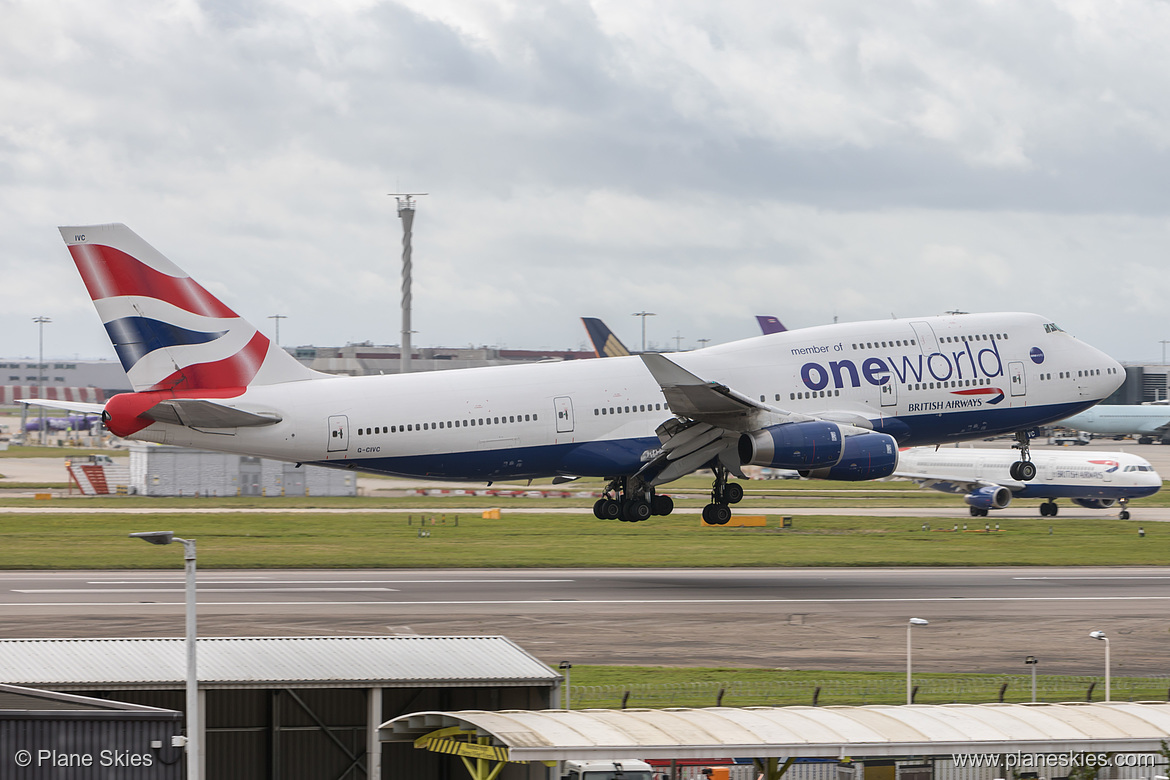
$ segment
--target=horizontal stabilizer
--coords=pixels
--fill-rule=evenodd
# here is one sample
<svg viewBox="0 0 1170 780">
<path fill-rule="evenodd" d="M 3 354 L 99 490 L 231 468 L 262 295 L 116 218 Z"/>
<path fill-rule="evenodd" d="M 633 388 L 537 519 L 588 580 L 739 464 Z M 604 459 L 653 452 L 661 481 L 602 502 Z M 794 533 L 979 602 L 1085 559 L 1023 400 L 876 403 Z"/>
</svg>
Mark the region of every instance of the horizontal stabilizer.
<svg viewBox="0 0 1170 780">
<path fill-rule="evenodd" d="M 85 414 L 101 415 L 104 409 L 102 404 L 44 399 L 18 399 L 17 402 L 28 406 L 39 406 L 49 408 L 60 409 Z"/>
<path fill-rule="evenodd" d="M 225 428 L 248 427 L 271 425 L 281 422 L 282 418 L 277 415 L 262 415 L 227 406 L 210 401 L 198 399 L 171 399 L 160 402 L 141 415 L 157 422 L 196 428 Z"/>
</svg>

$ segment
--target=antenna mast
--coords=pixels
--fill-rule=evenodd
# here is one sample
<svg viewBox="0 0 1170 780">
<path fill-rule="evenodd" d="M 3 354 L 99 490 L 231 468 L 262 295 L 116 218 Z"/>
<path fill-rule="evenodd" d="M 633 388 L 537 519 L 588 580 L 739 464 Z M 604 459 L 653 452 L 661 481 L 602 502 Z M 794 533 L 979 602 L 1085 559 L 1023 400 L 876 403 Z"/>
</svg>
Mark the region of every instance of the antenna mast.
<svg viewBox="0 0 1170 780">
<path fill-rule="evenodd" d="M 409 373 L 411 369 L 412 352 L 411 335 L 411 318 L 412 296 L 411 292 L 412 274 L 412 228 L 415 209 L 415 197 L 427 195 L 429 193 L 390 193 L 396 198 L 398 215 L 402 221 L 403 229 L 402 273 L 401 296 L 402 322 L 400 368 L 400 373 Z"/>
</svg>

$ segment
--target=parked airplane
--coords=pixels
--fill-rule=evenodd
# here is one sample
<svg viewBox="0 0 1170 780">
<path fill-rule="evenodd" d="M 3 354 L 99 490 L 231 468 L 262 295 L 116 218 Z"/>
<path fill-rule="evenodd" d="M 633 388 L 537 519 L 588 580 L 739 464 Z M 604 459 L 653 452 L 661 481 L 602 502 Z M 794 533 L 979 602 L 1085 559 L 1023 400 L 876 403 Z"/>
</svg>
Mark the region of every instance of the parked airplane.
<svg viewBox="0 0 1170 780">
<path fill-rule="evenodd" d="M 1059 425 L 1077 430 L 1099 435 L 1138 435 L 1140 444 L 1151 444 L 1156 440 L 1164 444 L 1170 443 L 1170 406 L 1161 404 L 1149 405 L 1098 405 L 1059 422 Z"/>
<path fill-rule="evenodd" d="M 787 329 L 775 316 L 765 315 L 757 315 L 756 318 L 761 330 L 764 335 L 775 333 L 785 332 Z"/>
<path fill-rule="evenodd" d="M 95 424 L 100 423 L 100 416 L 96 414 L 89 415 L 83 414 L 71 414 L 64 417 L 45 417 L 46 429 L 54 431 L 82 431 L 89 432 Z M 36 432 L 40 430 L 40 419 L 30 419 L 25 423 L 24 428 L 26 432 Z"/>
<path fill-rule="evenodd" d="M 1124 378 L 1120 364 L 1036 314 L 982 314 L 828 325 L 747 339 L 691 352 L 399 375 L 349 377 L 322 375 L 303 366 L 122 224 L 60 229 L 135 391 L 115 396 L 103 406 L 39 400 L 42 405 L 101 412 L 110 432 L 127 438 L 391 474 L 456 480 L 601 477 L 609 480 L 605 496 L 593 507 L 596 515 L 634 521 L 671 512 L 673 503 L 655 489 L 702 467 L 716 474 L 705 518 L 726 523 L 743 489 L 727 480 L 746 464 L 797 470 L 827 479 L 862 480 L 889 476 L 896 469 L 897 447 L 963 440 L 1016 431 L 1022 458 L 1013 468 L 1023 482 L 1034 476 L 1024 431 L 1076 413 L 1112 393 Z"/>
<path fill-rule="evenodd" d="M 1011 478 L 1009 470 L 1016 458 L 1010 451 L 990 449 L 918 447 L 901 451 L 896 476 L 942 492 L 964 495 L 972 516 L 987 516 L 989 510 L 1006 508 L 1014 497 L 1047 499 L 1040 507 L 1040 515 L 1050 517 L 1058 515 L 1057 498 L 1068 498 L 1080 506 L 1093 509 L 1105 509 L 1119 503 L 1121 507 L 1120 519 L 1129 519 L 1128 500 L 1152 495 L 1162 488 L 1162 479 L 1146 459 L 1127 452 L 1062 451 L 1044 451 L 1033 453 L 1032 458 L 1037 467 L 1037 477 L 1030 483 Z"/>
</svg>

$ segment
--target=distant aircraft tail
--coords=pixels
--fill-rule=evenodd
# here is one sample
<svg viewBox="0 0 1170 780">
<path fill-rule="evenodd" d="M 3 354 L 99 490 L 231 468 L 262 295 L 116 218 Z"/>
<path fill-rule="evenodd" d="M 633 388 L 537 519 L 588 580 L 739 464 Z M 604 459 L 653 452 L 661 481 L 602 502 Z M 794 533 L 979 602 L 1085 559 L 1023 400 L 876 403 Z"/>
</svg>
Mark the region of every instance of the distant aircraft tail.
<svg viewBox="0 0 1170 780">
<path fill-rule="evenodd" d="M 192 396 L 214 390 L 221 397 L 254 385 L 274 384 L 321 377 L 288 354 L 123 224 L 59 228 L 135 392 L 168 391 Z"/>
<path fill-rule="evenodd" d="M 594 348 L 597 357 L 607 357 L 628 356 L 632 354 L 612 331 L 599 318 L 581 317 L 582 321 L 587 331 Z"/>
<path fill-rule="evenodd" d="M 788 329 L 774 316 L 766 315 L 757 315 L 756 318 L 763 334 L 766 335 L 776 333 L 784 332 Z"/>
</svg>

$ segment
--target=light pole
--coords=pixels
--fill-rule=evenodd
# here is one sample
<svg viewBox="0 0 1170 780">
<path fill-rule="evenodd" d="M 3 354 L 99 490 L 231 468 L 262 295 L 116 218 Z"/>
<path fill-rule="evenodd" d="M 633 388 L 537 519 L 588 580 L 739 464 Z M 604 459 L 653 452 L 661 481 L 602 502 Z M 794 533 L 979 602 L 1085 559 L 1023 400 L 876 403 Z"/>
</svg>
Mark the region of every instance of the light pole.
<svg viewBox="0 0 1170 780">
<path fill-rule="evenodd" d="M 267 318 L 275 320 L 275 338 L 276 346 L 280 348 L 280 336 L 279 332 L 280 328 L 280 320 L 288 318 L 287 315 L 276 314 L 278 315 L 271 315 Z"/>
<path fill-rule="evenodd" d="M 642 338 L 641 349 L 642 353 L 646 351 L 646 318 L 650 316 L 656 316 L 656 313 L 652 313 L 644 310 L 631 315 L 641 318 L 641 334 Z"/>
<path fill-rule="evenodd" d="M 1039 660 L 1034 656 L 1028 655 L 1025 660 L 1025 664 L 1031 666 L 1031 700 L 1033 703 L 1037 701 L 1037 688 L 1036 673 Z"/>
<path fill-rule="evenodd" d="M 1111 680 L 1110 647 L 1109 640 L 1104 631 L 1092 631 L 1089 636 L 1095 639 L 1105 641 L 1105 702 L 1111 702 Z"/>
<path fill-rule="evenodd" d="M 567 710 L 571 709 L 570 692 L 570 671 L 572 667 L 572 664 L 566 661 L 561 661 L 558 668 L 564 672 L 565 682 L 564 709 Z"/>
<path fill-rule="evenodd" d="M 912 704 L 913 695 L 912 682 L 912 646 L 911 639 L 913 626 L 929 626 L 929 621 L 919 618 L 909 618 L 907 625 L 906 650 L 906 692 L 907 704 Z"/>
<path fill-rule="evenodd" d="M 187 739 L 185 748 L 187 752 L 187 780 L 202 780 L 200 756 L 198 682 L 196 659 L 196 546 L 195 540 L 187 540 L 177 537 L 170 531 L 158 532 L 140 532 L 128 534 L 133 538 L 140 538 L 153 544 L 166 545 L 176 541 L 182 543 L 184 547 L 186 586 L 185 598 L 186 606 L 186 627 L 185 634 L 186 656 L 186 705 Z"/>
<path fill-rule="evenodd" d="M 42 316 L 33 317 L 33 320 L 39 327 L 39 348 L 37 370 L 37 397 L 41 398 L 44 391 L 43 382 L 45 378 L 44 373 L 43 344 L 43 333 L 44 325 L 53 321 L 48 317 Z M 46 442 L 46 421 L 44 411 L 44 405 L 39 408 L 39 436 L 41 445 L 44 446 Z"/>
</svg>

